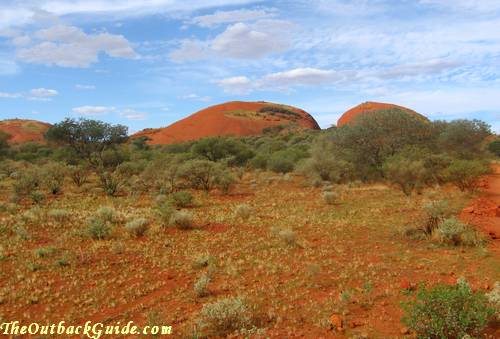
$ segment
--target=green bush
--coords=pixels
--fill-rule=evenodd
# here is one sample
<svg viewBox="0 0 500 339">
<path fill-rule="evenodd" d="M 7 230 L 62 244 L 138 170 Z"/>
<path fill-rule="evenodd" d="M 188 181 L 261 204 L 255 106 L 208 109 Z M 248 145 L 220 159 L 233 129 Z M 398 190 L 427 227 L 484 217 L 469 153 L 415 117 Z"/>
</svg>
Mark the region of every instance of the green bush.
<svg viewBox="0 0 500 339">
<path fill-rule="evenodd" d="M 223 194 L 228 194 L 236 182 L 236 179 L 234 175 L 227 169 L 220 169 L 216 176 L 215 181 L 215 185 L 220 189 Z"/>
<path fill-rule="evenodd" d="M 68 172 L 69 176 L 73 182 L 77 187 L 80 187 L 88 181 L 88 176 L 89 178 L 90 173 L 89 169 L 85 166 L 81 165 L 70 165 L 68 168 Z"/>
<path fill-rule="evenodd" d="M 282 153 L 278 152 L 271 155 L 271 156 L 268 161 L 268 168 L 272 171 L 278 173 L 288 173 L 294 170 L 294 164 L 293 160 L 289 158 L 285 155 Z"/>
<path fill-rule="evenodd" d="M 217 336 L 226 336 L 236 331 L 249 327 L 252 322 L 251 312 L 242 299 L 238 297 L 226 297 L 215 302 L 204 305 L 197 321 L 197 327 L 208 335 Z"/>
<path fill-rule="evenodd" d="M 463 338 L 468 335 L 473 336 L 479 335 L 481 330 L 486 326 L 493 313 L 493 309 L 488 306 L 486 297 L 480 292 L 474 293 L 466 282 L 462 280 L 455 285 L 450 286 L 441 284 L 432 288 L 426 289 L 421 286 L 417 292 L 416 300 L 401 304 L 406 314 L 402 320 L 405 325 L 416 333 L 418 338 L 437 338 L 441 339 L 452 338 Z"/>
<path fill-rule="evenodd" d="M 98 208 L 95 214 L 96 217 L 102 221 L 111 223 L 116 222 L 117 218 L 118 218 L 118 214 L 114 208 L 112 207 L 107 206 L 103 206 L 99 208 Z"/>
<path fill-rule="evenodd" d="M 439 224 L 437 228 L 435 229 L 434 234 L 438 241 L 444 244 L 456 246 L 462 245 L 465 246 L 476 246 L 481 244 L 482 240 L 476 231 L 472 226 L 465 224 L 453 217 L 445 220 Z"/>
<path fill-rule="evenodd" d="M 192 160 L 185 162 L 179 169 L 181 179 L 182 178 L 188 183 L 190 187 L 198 189 L 202 189 L 208 192 L 212 189 L 215 184 L 215 180 L 219 169 L 219 164 L 211 161 L 205 160 Z"/>
<path fill-rule="evenodd" d="M 67 172 L 67 168 L 63 164 L 55 162 L 51 162 L 42 166 L 40 170 L 41 176 L 41 181 L 44 187 L 53 195 L 55 195 L 61 192 L 65 177 Z"/>
<path fill-rule="evenodd" d="M 411 195 L 414 190 L 418 190 L 423 186 L 426 173 L 424 165 L 422 161 L 415 161 L 399 156 L 389 157 L 386 161 L 383 166 L 384 175 L 388 181 L 395 184 L 407 195 Z"/>
<path fill-rule="evenodd" d="M 98 240 L 108 239 L 111 233 L 111 229 L 106 222 L 98 218 L 90 218 L 88 221 L 87 230 L 87 234 L 93 239 Z"/>
<path fill-rule="evenodd" d="M 180 192 L 175 192 L 170 195 L 170 200 L 175 207 L 184 208 L 184 207 L 188 207 L 193 205 L 193 201 L 194 199 L 191 193 L 186 191 L 178 191 Z"/>
<path fill-rule="evenodd" d="M 148 220 L 144 218 L 136 218 L 129 221 L 125 224 L 125 228 L 129 234 L 136 237 L 140 237 L 144 235 L 148 228 Z"/>
<path fill-rule="evenodd" d="M 426 215 L 426 220 L 424 226 L 423 224 L 423 229 L 426 235 L 430 236 L 439 225 L 443 221 L 452 214 L 448 201 L 444 200 L 440 200 L 436 201 L 432 201 L 424 205 L 424 211 Z"/>
<path fill-rule="evenodd" d="M 498 157 L 500 157 L 500 140 L 496 140 L 491 142 L 488 144 L 488 150 L 492 153 Z"/>
<path fill-rule="evenodd" d="M 40 177 L 37 171 L 33 168 L 29 168 L 27 169 L 18 171 L 16 180 L 13 184 L 13 188 L 15 193 L 19 198 L 23 198 L 27 197 L 32 193 L 39 188 L 40 184 Z"/>
<path fill-rule="evenodd" d="M 458 187 L 462 191 L 473 191 L 477 190 L 480 177 L 490 172 L 489 166 L 482 161 L 478 160 L 454 160 L 445 171 L 445 176 L 447 181 L 452 183 Z"/>
<path fill-rule="evenodd" d="M 168 201 L 160 201 L 156 206 L 156 213 L 157 213 L 160 224 L 164 227 L 170 226 L 172 221 L 172 217 L 175 211 L 175 210 L 172 206 Z"/>
</svg>

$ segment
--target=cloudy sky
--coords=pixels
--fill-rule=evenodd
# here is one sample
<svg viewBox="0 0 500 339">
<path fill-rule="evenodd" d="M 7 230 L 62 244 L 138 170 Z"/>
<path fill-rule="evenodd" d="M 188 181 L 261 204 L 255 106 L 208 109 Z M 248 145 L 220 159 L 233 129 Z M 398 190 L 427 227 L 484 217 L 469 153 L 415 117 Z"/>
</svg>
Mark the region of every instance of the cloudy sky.
<svg viewBox="0 0 500 339">
<path fill-rule="evenodd" d="M 390 102 L 407 106 L 435 119 L 479 118 L 490 123 L 495 131 L 500 132 L 500 0 L 286 0 L 264 1 L 240 0 L 1 0 L 0 5 L 0 119 L 17 117 L 56 122 L 66 117 L 87 117 L 128 125 L 132 132 L 147 127 L 165 126 L 206 106 L 231 100 L 265 100 L 295 105 L 310 112 L 324 128 L 334 123 L 342 112 L 364 101 Z"/>
</svg>

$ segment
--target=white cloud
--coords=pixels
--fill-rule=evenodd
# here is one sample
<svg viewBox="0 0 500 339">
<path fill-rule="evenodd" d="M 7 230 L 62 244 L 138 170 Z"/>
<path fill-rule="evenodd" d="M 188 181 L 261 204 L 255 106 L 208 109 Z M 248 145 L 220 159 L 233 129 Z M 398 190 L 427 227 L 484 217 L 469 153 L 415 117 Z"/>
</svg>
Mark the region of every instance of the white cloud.
<svg viewBox="0 0 500 339">
<path fill-rule="evenodd" d="M 500 10 L 500 2 L 497 0 L 420 0 L 419 2 L 424 5 L 429 5 L 438 7 L 446 9 L 466 11 L 471 12 L 469 11 L 484 12 L 489 13 Z"/>
<path fill-rule="evenodd" d="M 126 119 L 130 120 L 134 120 L 136 121 L 141 120 L 145 120 L 147 117 L 147 113 L 137 111 L 133 109 L 129 108 L 125 108 L 124 110 L 120 112 L 120 116 Z"/>
<path fill-rule="evenodd" d="M 22 94 L 20 93 L 12 93 L 4 92 L 0 92 L 0 98 L 8 98 L 12 99 L 13 98 L 17 98 L 22 97 Z"/>
<path fill-rule="evenodd" d="M 180 46 L 170 53 L 170 58 L 174 61 L 179 62 L 206 59 L 215 56 L 220 56 L 238 59 L 257 59 L 268 55 L 286 51 L 291 45 L 291 32 L 294 27 L 290 22 L 278 20 L 260 20 L 251 24 L 240 22 L 229 26 L 220 34 L 213 39 L 205 41 L 199 40 L 185 40 L 181 41 Z"/>
<path fill-rule="evenodd" d="M 97 62 L 99 53 L 103 52 L 113 57 L 134 58 L 137 56 L 131 45 L 127 39 L 120 35 L 115 35 L 107 33 L 91 34 L 86 34 L 78 28 L 73 26 L 59 25 L 35 32 L 34 36 L 42 41 L 32 46 L 19 49 L 17 53 L 17 57 L 24 62 L 48 65 L 55 65 L 63 67 L 77 67 L 81 68 L 88 67 L 92 64 Z"/>
<path fill-rule="evenodd" d="M 215 38 L 211 44 L 211 48 L 216 52 L 221 55 L 233 58 L 250 59 L 260 58 L 270 54 L 282 52 L 288 49 L 290 45 L 288 30 L 292 28 L 289 22 L 273 20 L 263 20 L 250 25 L 243 23 L 238 23 L 230 26 L 222 33 Z"/>
<path fill-rule="evenodd" d="M 182 40 L 179 48 L 171 52 L 169 56 L 173 61 L 178 62 L 190 61 L 202 59 L 207 57 L 208 55 L 207 47 L 205 42 L 198 40 Z"/>
<path fill-rule="evenodd" d="M 193 93 L 186 95 L 185 95 L 179 98 L 186 100 L 191 100 L 196 101 L 207 102 L 211 101 L 212 98 L 209 96 L 199 96 L 198 94 Z"/>
<path fill-rule="evenodd" d="M 253 85 L 251 80 L 245 76 L 236 76 L 215 81 L 216 84 L 223 88 L 225 92 L 229 93 L 240 94 L 244 94 L 249 93 L 252 89 Z"/>
<path fill-rule="evenodd" d="M 217 11 L 212 14 L 200 16 L 197 16 L 188 21 L 187 23 L 197 25 L 203 27 L 212 27 L 217 25 L 224 24 L 239 22 L 254 21 L 256 20 L 274 17 L 276 14 L 276 10 L 270 9 L 238 9 L 240 10 L 224 11 Z"/>
<path fill-rule="evenodd" d="M 83 90 L 92 90 L 96 89 L 96 86 L 94 85 L 88 85 L 80 84 L 76 84 L 75 87 L 76 89 Z"/>
<path fill-rule="evenodd" d="M 417 63 L 405 64 L 396 66 L 388 69 L 379 71 L 377 76 L 383 78 L 396 78 L 428 75 L 437 74 L 449 69 L 458 67 L 463 64 L 458 62 L 438 59 Z"/>
<path fill-rule="evenodd" d="M 72 109 L 72 113 L 75 114 L 83 116 L 98 116 L 108 114 L 116 111 L 116 108 L 112 106 L 91 106 L 88 105 L 84 106 L 76 107 Z"/>
<path fill-rule="evenodd" d="M 287 71 L 269 74 L 264 77 L 264 82 L 270 82 L 276 85 L 282 86 L 283 85 L 291 86 L 298 85 L 318 85 L 336 82 L 344 79 L 345 75 L 333 70 L 328 70 L 312 68 L 298 68 Z"/>
<path fill-rule="evenodd" d="M 29 92 L 32 97 L 36 97 L 45 98 L 57 96 L 59 94 L 57 90 L 52 89 L 40 88 L 35 88 L 37 89 L 33 89 Z"/>
</svg>

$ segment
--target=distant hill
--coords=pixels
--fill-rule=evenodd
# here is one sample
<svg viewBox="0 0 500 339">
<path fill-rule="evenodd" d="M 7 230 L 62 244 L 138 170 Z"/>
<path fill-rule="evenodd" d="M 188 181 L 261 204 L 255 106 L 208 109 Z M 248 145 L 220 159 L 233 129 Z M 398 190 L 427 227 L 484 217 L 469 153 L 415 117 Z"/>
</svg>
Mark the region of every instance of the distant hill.
<svg viewBox="0 0 500 339">
<path fill-rule="evenodd" d="M 164 128 L 146 129 L 134 134 L 132 138 L 146 137 L 150 138 L 149 144 L 168 144 L 196 140 L 204 137 L 215 136 L 240 136 L 259 135 L 267 128 L 281 126 L 292 129 L 320 129 L 319 125 L 311 115 L 303 110 L 290 106 L 266 102 L 251 102 L 233 101 L 209 107 L 195 113 Z"/>
<path fill-rule="evenodd" d="M 45 132 L 52 126 L 47 123 L 35 120 L 21 119 L 7 119 L 5 120 L 0 120 L 0 130 L 1 130 L 11 135 L 11 138 L 7 141 L 11 144 L 18 144 L 22 143 L 29 142 L 45 143 L 44 136 Z"/>
<path fill-rule="evenodd" d="M 426 117 L 408 108 L 401 106 L 393 104 L 387 103 L 369 102 L 365 102 L 355 107 L 350 109 L 343 114 L 339 119 L 337 123 L 338 128 L 344 125 L 354 123 L 357 118 L 361 116 L 379 111 L 393 109 L 398 109 L 406 112 L 412 115 L 420 117 L 425 120 L 428 121 Z"/>
</svg>

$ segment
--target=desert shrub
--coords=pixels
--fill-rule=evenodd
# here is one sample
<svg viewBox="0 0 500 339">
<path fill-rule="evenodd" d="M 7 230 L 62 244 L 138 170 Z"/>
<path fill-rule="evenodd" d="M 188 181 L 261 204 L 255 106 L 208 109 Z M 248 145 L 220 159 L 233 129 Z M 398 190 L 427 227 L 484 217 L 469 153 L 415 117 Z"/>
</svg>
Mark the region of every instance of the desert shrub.
<svg viewBox="0 0 500 339">
<path fill-rule="evenodd" d="M 34 255 L 38 258 L 45 258 L 50 256 L 55 253 L 55 248 L 51 247 L 40 247 L 42 248 L 38 248 L 34 251 Z"/>
<path fill-rule="evenodd" d="M 140 237 L 144 235 L 148 228 L 148 220 L 144 218 L 136 218 L 129 221 L 125 224 L 125 228 L 129 234 L 136 237 Z"/>
<path fill-rule="evenodd" d="M 127 182 L 128 178 L 122 175 L 123 174 L 116 170 L 114 171 L 102 171 L 98 173 L 99 177 L 102 188 L 107 195 L 112 196 L 116 196 L 124 186 Z"/>
<path fill-rule="evenodd" d="M 329 191 L 325 192 L 324 192 L 322 196 L 326 204 L 331 205 L 335 204 L 337 202 L 338 198 L 338 193 Z"/>
<path fill-rule="evenodd" d="M 424 166 L 426 171 L 425 180 L 428 185 L 436 184 L 443 185 L 446 181 L 445 171 L 451 163 L 453 159 L 449 156 L 444 154 L 429 154 L 422 159 Z"/>
<path fill-rule="evenodd" d="M 399 156 L 389 157 L 383 165 L 383 171 L 386 179 L 395 184 L 402 190 L 404 194 L 409 196 L 415 190 L 421 188 L 424 183 L 426 172 L 424 165 L 422 161 L 415 161 Z"/>
<path fill-rule="evenodd" d="M 178 191 L 180 192 L 175 192 L 170 195 L 170 200 L 174 206 L 182 208 L 184 207 L 188 207 L 193 205 L 193 201 L 194 199 L 191 193 L 186 191 Z"/>
<path fill-rule="evenodd" d="M 81 165 L 72 165 L 68 166 L 68 172 L 69 176 L 73 182 L 77 187 L 80 187 L 87 182 L 90 173 L 89 169 L 85 166 Z"/>
<path fill-rule="evenodd" d="M 490 152 L 498 157 L 500 157 L 500 140 L 494 140 L 488 144 L 488 149 Z"/>
<path fill-rule="evenodd" d="M 118 217 L 118 214 L 114 208 L 107 206 L 103 206 L 99 208 L 98 208 L 95 214 L 96 217 L 104 222 L 108 222 L 112 223 L 116 221 Z"/>
<path fill-rule="evenodd" d="M 182 178 L 193 188 L 202 189 L 208 192 L 213 188 L 218 169 L 218 165 L 214 162 L 207 160 L 192 160 L 185 162 L 179 169 L 181 179 Z"/>
<path fill-rule="evenodd" d="M 49 217 L 57 221 L 63 221 L 69 218 L 69 213 L 67 210 L 63 209 L 52 209 L 47 212 L 48 217 Z"/>
<path fill-rule="evenodd" d="M 448 201 L 444 200 L 439 200 L 435 201 L 432 201 L 425 204 L 423 208 L 426 216 L 425 222 L 423 226 L 423 230 L 427 235 L 431 235 L 433 232 L 439 225 L 443 221 L 452 214 L 452 210 L 450 208 Z"/>
<path fill-rule="evenodd" d="M 250 160 L 250 165 L 255 169 L 263 169 L 263 170 L 267 169 L 268 159 L 269 161 L 269 156 L 264 154 L 257 154 L 255 157 Z"/>
<path fill-rule="evenodd" d="M 495 310 L 495 314 L 497 315 L 497 320 L 500 320 L 500 282 L 496 281 L 494 285 L 492 290 L 488 293 L 487 292 L 486 296 L 489 302 Z"/>
<path fill-rule="evenodd" d="M 42 192 L 38 191 L 33 191 L 35 192 L 31 192 L 29 196 L 33 203 L 38 204 L 42 203 L 45 199 L 45 195 Z"/>
<path fill-rule="evenodd" d="M 297 241 L 295 232 L 291 229 L 282 229 L 284 230 L 280 230 L 278 233 L 279 238 L 283 240 L 286 244 L 291 245 L 295 245 Z"/>
<path fill-rule="evenodd" d="M 159 220 L 160 224 L 164 227 L 170 226 L 172 221 L 172 217 L 173 215 L 176 211 L 168 201 L 160 201 L 156 206 L 155 210 Z"/>
<path fill-rule="evenodd" d="M 494 312 L 487 304 L 487 300 L 483 293 L 479 292 L 474 293 L 465 281 L 460 280 L 457 284 L 452 286 L 441 284 L 428 289 L 420 287 L 414 301 L 407 302 L 402 304 L 403 310 L 407 313 L 402 319 L 407 327 L 416 332 L 418 338 L 463 338 L 469 335 L 472 336 L 479 335 L 480 331 L 486 326 L 488 321 Z"/>
<path fill-rule="evenodd" d="M 236 179 L 234 175 L 227 169 L 221 168 L 218 172 L 215 178 L 215 185 L 220 189 L 223 194 L 228 194 L 236 182 Z"/>
<path fill-rule="evenodd" d="M 191 213 L 187 211 L 176 211 L 172 214 L 170 224 L 175 226 L 180 229 L 189 229 L 193 228 L 193 217 Z"/>
<path fill-rule="evenodd" d="M 248 220 L 250 217 L 253 211 L 252 207 L 247 204 L 241 204 L 236 207 L 235 214 L 237 218 L 241 218 L 243 220 Z"/>
<path fill-rule="evenodd" d="M 92 239 L 99 240 L 107 239 L 110 235 L 111 233 L 111 229 L 108 224 L 104 221 L 98 218 L 93 217 L 95 218 L 90 218 L 87 223 L 87 229 L 86 229 L 88 236 L 92 238 Z"/>
<path fill-rule="evenodd" d="M 487 164 L 479 160 L 454 160 L 445 171 L 446 180 L 457 186 L 461 191 L 473 191 L 477 190 L 480 177 L 490 172 L 490 170 Z"/>
<path fill-rule="evenodd" d="M 192 153 L 200 157 L 210 161 L 215 162 L 225 159 L 231 165 L 235 165 L 239 166 L 243 165 L 254 156 L 254 152 L 246 145 L 237 139 L 224 137 L 208 137 L 199 140 L 194 143 L 191 149 Z"/>
<path fill-rule="evenodd" d="M 293 171 L 294 167 L 294 161 L 282 153 L 278 152 L 277 152 L 270 156 L 270 157 L 268 161 L 268 167 L 271 171 L 279 173 L 287 173 Z"/>
<path fill-rule="evenodd" d="M 158 191 L 173 192 L 177 189 L 180 174 L 179 170 L 183 161 L 180 155 L 165 155 L 161 154 L 156 156 L 153 160 L 149 162 L 140 176 L 148 188 L 149 186 Z"/>
<path fill-rule="evenodd" d="M 194 290 L 195 294 L 199 297 L 204 297 L 209 295 L 209 291 L 208 286 L 210 282 L 210 277 L 206 274 L 202 274 L 199 278 L 195 283 L 194 286 Z"/>
<path fill-rule="evenodd" d="M 251 313 L 242 298 L 236 297 L 226 297 L 215 302 L 204 305 L 197 320 L 197 326 L 201 331 L 205 332 L 209 335 L 216 336 L 225 336 L 235 331 L 249 327 L 252 321 Z"/>
<path fill-rule="evenodd" d="M 490 126 L 484 122 L 477 120 L 455 120 L 445 124 L 443 129 L 438 138 L 438 146 L 445 152 L 451 153 L 461 158 L 467 158 L 471 159 L 482 153 L 483 144 L 486 138 L 491 135 Z"/>
<path fill-rule="evenodd" d="M 440 223 L 433 233 L 439 242 L 444 244 L 456 246 L 462 245 L 465 246 L 476 246 L 481 244 L 482 240 L 481 238 L 473 227 L 462 222 L 455 218 L 449 218 Z"/>
<path fill-rule="evenodd" d="M 51 162 L 42 166 L 40 170 L 41 182 L 42 184 L 51 194 L 56 195 L 61 191 L 67 171 L 66 167 L 63 164 L 55 162 Z"/>
<path fill-rule="evenodd" d="M 17 172 L 18 174 L 13 186 L 15 194 L 20 198 L 23 198 L 28 196 L 37 189 L 40 185 L 40 175 L 36 172 L 34 168 L 27 168 L 29 169 L 22 170 Z"/>
</svg>

